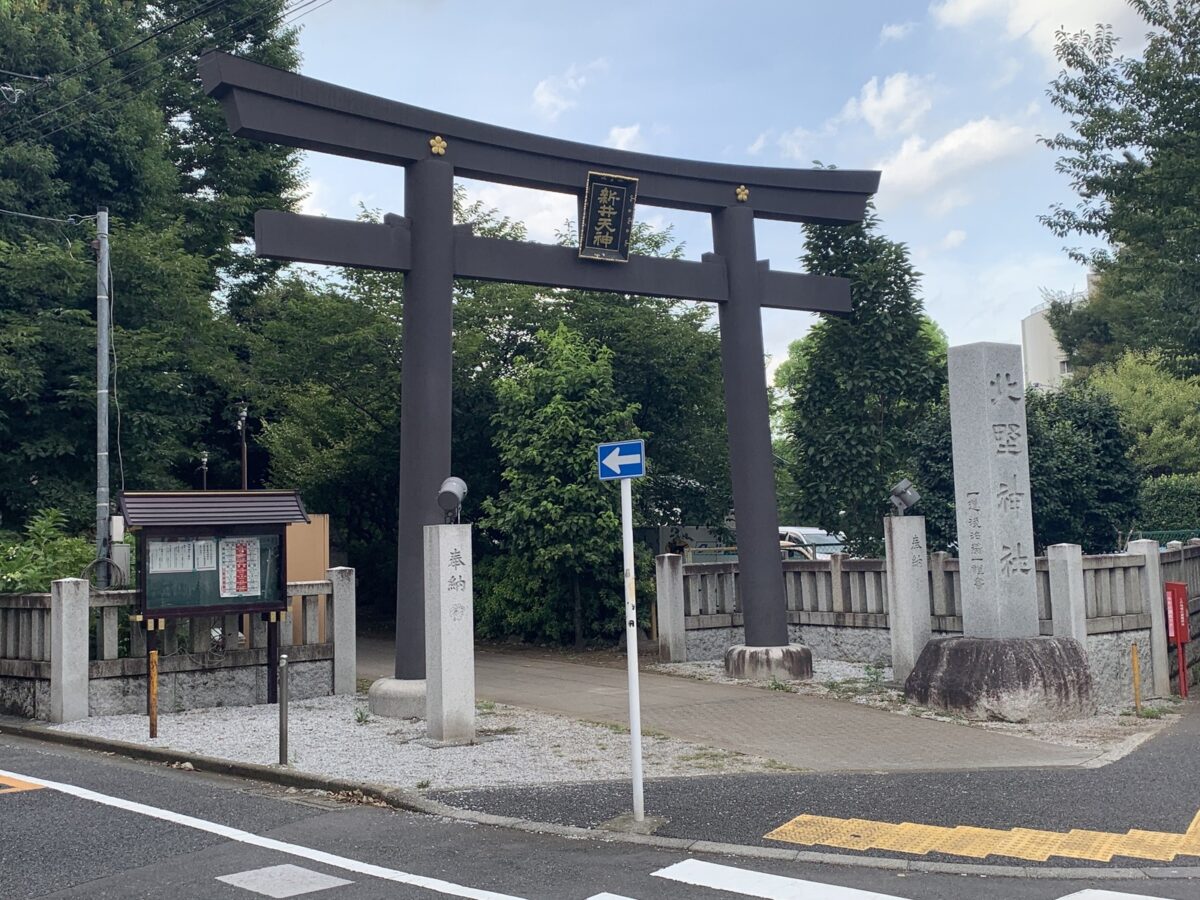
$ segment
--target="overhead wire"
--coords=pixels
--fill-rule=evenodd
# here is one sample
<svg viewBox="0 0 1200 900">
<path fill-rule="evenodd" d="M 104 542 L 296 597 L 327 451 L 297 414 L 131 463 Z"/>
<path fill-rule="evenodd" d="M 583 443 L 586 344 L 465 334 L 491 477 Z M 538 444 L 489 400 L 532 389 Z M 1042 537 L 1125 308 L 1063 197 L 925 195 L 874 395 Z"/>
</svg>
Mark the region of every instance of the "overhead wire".
<svg viewBox="0 0 1200 900">
<path fill-rule="evenodd" d="M 136 69 L 110 84 L 105 85 L 103 89 L 109 89 L 127 81 L 147 68 L 191 50 L 203 43 L 212 41 L 219 35 L 241 25 L 266 11 L 260 9 L 220 28 L 211 34 L 204 35 Z M 290 25 L 307 15 L 329 4 L 332 0 L 300 0 L 290 8 L 286 7 L 274 16 L 271 24 Z M 86 110 L 84 115 L 46 132 L 30 136 L 34 142 L 41 142 L 66 129 L 73 127 L 89 117 L 126 101 L 128 97 L 114 97 Z M 54 112 L 98 94 L 102 88 L 98 88 L 79 96 L 49 112 Z M 156 82 L 168 77 L 169 73 L 151 77 L 141 84 L 134 87 L 134 93 L 141 92 Z M 15 140 L 25 139 L 24 128 L 35 120 L 30 119 L 8 134 L 16 134 Z M 261 6 L 266 7 L 272 0 L 267 0 Z"/>
<path fill-rule="evenodd" d="M 185 24 L 214 9 L 229 0 L 212 0 L 190 13 L 151 31 L 128 44 L 115 48 L 92 60 L 83 62 L 71 69 L 55 75 L 45 76 L 41 79 L 46 85 L 57 84 L 70 80 L 105 62 L 130 51 Z"/>
<path fill-rule="evenodd" d="M 229 0 L 213 0 L 167 27 L 160 28 L 125 47 L 115 49 L 102 57 L 59 76 L 53 77 L 46 82 L 57 85 L 78 77 L 91 68 L 139 46 L 213 10 Z M 14 130 L 6 130 L 2 136 L 9 139 L 20 139 L 33 123 L 73 105 L 104 88 L 115 86 L 174 54 L 168 53 L 135 69 L 112 82 L 81 94 L 33 117 L 17 124 Z M 30 91 L 30 97 L 37 91 Z"/>
</svg>

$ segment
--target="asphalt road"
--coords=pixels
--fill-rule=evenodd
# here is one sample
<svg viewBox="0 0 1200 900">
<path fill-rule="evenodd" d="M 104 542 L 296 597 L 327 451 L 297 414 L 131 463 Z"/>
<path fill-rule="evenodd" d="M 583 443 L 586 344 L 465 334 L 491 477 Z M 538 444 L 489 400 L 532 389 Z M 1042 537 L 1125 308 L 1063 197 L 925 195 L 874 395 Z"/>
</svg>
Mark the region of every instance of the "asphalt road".
<svg viewBox="0 0 1200 900">
<path fill-rule="evenodd" d="M 1199 889 L 1193 881 L 1085 882 L 923 874 L 721 857 L 695 857 L 616 842 L 584 841 L 446 821 L 248 782 L 41 744 L 20 738 L 0 737 L 0 770 L 62 785 L 0 794 L 0 898 L 216 898 L 248 900 L 264 895 L 217 878 L 242 878 L 268 866 L 295 865 L 301 879 L 326 876 L 341 881 L 306 895 L 331 900 L 460 896 L 563 900 L 729 900 L 743 896 L 795 900 L 959 900 L 963 898 L 1052 900 L 1093 887 L 1173 900 L 1194 899 Z M 672 880 L 671 876 L 724 885 L 731 891 Z M 863 896 L 834 893 L 834 885 L 872 892 Z M 414 877 L 441 880 L 434 889 L 413 884 Z"/>
<path fill-rule="evenodd" d="M 0 771 L 55 784 L 37 789 L 0 791 L 0 897 L 9 900 L 40 897 L 133 898 L 220 898 L 244 900 L 281 893 L 283 874 L 269 871 L 274 894 L 259 893 L 218 879 L 245 879 L 264 867 L 289 866 L 300 881 L 324 877 L 338 880 L 306 896 L 331 899 L 456 897 L 564 900 L 724 900 L 751 895 L 776 900 L 959 900 L 963 898 L 1053 900 L 1090 888 L 1131 892 L 1134 897 L 1195 898 L 1200 890 L 1196 881 L 1146 879 L 1117 883 L 923 874 L 711 856 L 694 856 L 614 842 L 575 840 L 441 820 L 243 781 L 0 736 Z M 840 893 L 834 884 L 872 893 Z"/>
<path fill-rule="evenodd" d="M 1183 834 L 1200 810 L 1200 704 L 1191 703 L 1179 722 L 1119 762 L 1096 769 L 1060 768 L 864 774 L 813 774 L 793 773 L 700 777 L 654 781 L 647 783 L 646 811 L 669 820 L 657 834 L 750 845 L 791 846 L 764 839 L 765 834 L 802 814 L 901 823 L 1058 831 L 1081 829 L 1120 833 L 1133 829 Z M 437 797 L 452 805 L 558 824 L 592 827 L 625 811 L 630 804 L 626 783 L 591 783 L 530 788 L 513 788 L 439 793 Z M 1200 865 L 1200 857 L 1180 857 L 1173 863 L 1114 858 L 1113 865 Z M 1097 862 L 1053 856 L 1044 866 L 1096 866 Z M 914 858 L 905 854 L 814 846 L 806 849 Z M 918 858 L 934 861 L 972 861 L 931 852 Z M 989 858 L 986 863 L 1039 865 L 1033 861 Z"/>
</svg>

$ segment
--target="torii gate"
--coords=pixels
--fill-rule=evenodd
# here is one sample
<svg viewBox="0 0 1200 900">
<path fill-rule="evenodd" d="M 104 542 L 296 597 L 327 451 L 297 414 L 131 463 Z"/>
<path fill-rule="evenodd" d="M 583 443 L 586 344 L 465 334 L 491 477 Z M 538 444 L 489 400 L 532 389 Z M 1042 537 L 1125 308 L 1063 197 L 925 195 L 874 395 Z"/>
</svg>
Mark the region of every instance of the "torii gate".
<svg viewBox="0 0 1200 900">
<path fill-rule="evenodd" d="M 752 648 L 784 648 L 788 641 L 760 307 L 845 314 L 851 307 L 846 279 L 774 271 L 756 257 L 754 217 L 819 224 L 847 224 L 862 221 L 867 200 L 878 188 L 879 172 L 748 167 L 675 159 L 569 142 L 454 117 L 356 91 L 219 52 L 206 52 L 199 62 L 205 92 L 221 101 L 230 130 L 238 136 L 405 167 L 405 213 L 376 224 L 259 210 L 255 222 L 257 254 L 268 258 L 405 272 L 396 642 L 396 679 L 425 678 L 422 527 L 443 521 L 436 490 L 451 470 L 452 293 L 455 277 L 715 302 L 718 306 L 732 483 L 739 552 L 739 603 L 744 617 L 746 645 Z M 581 196 L 590 170 L 638 179 L 638 200 L 654 205 L 711 214 L 715 249 L 699 262 L 631 256 L 625 265 L 582 259 L 571 248 L 480 237 L 451 221 L 454 175 Z"/>
</svg>

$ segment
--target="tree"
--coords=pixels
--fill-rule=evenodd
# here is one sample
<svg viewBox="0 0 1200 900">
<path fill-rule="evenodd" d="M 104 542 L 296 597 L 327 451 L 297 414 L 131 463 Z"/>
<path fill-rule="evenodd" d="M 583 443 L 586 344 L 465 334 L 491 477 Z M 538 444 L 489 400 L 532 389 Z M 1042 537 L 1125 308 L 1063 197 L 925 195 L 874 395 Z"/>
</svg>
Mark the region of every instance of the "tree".
<svg viewBox="0 0 1200 900">
<path fill-rule="evenodd" d="M 882 551 L 882 517 L 888 512 L 887 493 L 907 461 L 906 435 L 937 397 L 946 378 L 945 339 L 924 315 L 917 293 L 918 275 L 913 269 L 905 246 L 878 234 L 878 217 L 870 210 L 861 225 L 807 227 L 804 260 L 810 273 L 847 277 L 851 283 L 852 310 L 848 318 L 824 318 L 796 345 L 776 379 L 785 397 L 782 417 L 787 461 L 795 486 L 795 505 L 784 514 L 846 536 L 851 552 L 868 554 Z"/>
<path fill-rule="evenodd" d="M 512 373 L 497 384 L 500 406 L 495 418 L 495 446 L 503 467 L 504 486 L 497 498 L 485 500 L 483 527 L 498 541 L 500 553 L 480 579 L 483 588 L 479 621 L 485 632 L 561 642 L 570 634 L 578 648 L 588 636 L 613 634 L 623 621 L 620 569 L 620 527 L 613 486 L 599 481 L 595 472 L 595 446 L 602 441 L 639 436 L 633 423 L 637 407 L 623 402 L 615 391 L 611 351 L 590 344 L 561 324 L 553 333 L 541 332 L 534 356 L 517 362 Z"/>
<path fill-rule="evenodd" d="M 1200 474 L 1163 475 L 1148 479 L 1142 483 L 1141 502 L 1142 514 L 1138 524 L 1141 529 L 1150 531 L 1193 530 L 1200 528 Z"/>
<path fill-rule="evenodd" d="M 1176 377 L 1163 366 L 1161 354 L 1152 352 L 1147 354 L 1126 353 L 1115 365 L 1093 370 L 1088 377 L 1088 383 L 1109 396 L 1120 411 L 1122 421 L 1135 440 L 1129 456 L 1142 476 L 1200 473 L 1200 377 Z"/>
<path fill-rule="evenodd" d="M 0 7 L 0 55 L 11 70 L 56 77 L 45 83 L 25 83 L 26 93 L 0 111 L 0 208 L 59 220 L 108 205 L 112 238 L 114 383 L 110 438 L 114 487 L 163 488 L 189 484 L 200 448 L 212 450 L 213 473 L 236 472 L 229 403 L 238 397 L 244 349 L 227 313 L 235 284 L 218 276 L 247 234 L 255 204 L 284 206 L 298 175 L 295 154 L 234 150 L 216 102 L 199 95 L 194 54 L 202 45 L 234 47 L 279 65 L 294 65 L 295 33 L 279 26 L 284 0 L 198 4 L 191 1 L 69 4 L 15 0 Z M 93 226 L 35 220 L 0 214 L 0 518 L 16 524 L 41 507 L 58 506 L 75 529 L 94 519 L 95 427 L 95 258 L 90 248 Z M 198 13 L 192 20 L 151 39 L 151 31 Z"/>
<path fill-rule="evenodd" d="M 1094 33 L 1059 34 L 1056 51 L 1064 69 L 1050 87 L 1051 102 L 1071 118 L 1071 131 L 1042 140 L 1046 146 L 1061 153 L 1056 168 L 1068 176 L 1080 200 L 1076 205 L 1056 204 L 1043 222 L 1059 237 L 1079 236 L 1104 242 L 1097 250 L 1071 248 L 1071 255 L 1096 267 L 1102 289 L 1096 301 L 1057 309 L 1051 321 L 1076 366 L 1113 360 L 1124 351 L 1161 348 L 1171 364 L 1192 375 L 1200 371 L 1200 80 L 1200 4 L 1193 0 L 1129 0 L 1151 30 L 1142 59 L 1118 56 L 1111 26 L 1099 26 Z M 1111 353 L 1098 352 L 1111 343 Z"/>
<path fill-rule="evenodd" d="M 1026 396 L 1031 502 L 1035 544 L 1039 552 L 1054 542 L 1079 543 L 1087 553 L 1111 552 L 1119 547 L 1119 538 L 1137 522 L 1139 483 L 1128 454 L 1132 441 L 1122 425 L 1118 409 L 1106 395 L 1083 384 L 1071 384 L 1059 392 L 1029 391 Z M 930 546 L 950 550 L 956 543 L 953 460 L 948 400 L 945 396 L 911 432 L 909 474 L 922 496 L 919 510 L 926 518 Z"/>
</svg>

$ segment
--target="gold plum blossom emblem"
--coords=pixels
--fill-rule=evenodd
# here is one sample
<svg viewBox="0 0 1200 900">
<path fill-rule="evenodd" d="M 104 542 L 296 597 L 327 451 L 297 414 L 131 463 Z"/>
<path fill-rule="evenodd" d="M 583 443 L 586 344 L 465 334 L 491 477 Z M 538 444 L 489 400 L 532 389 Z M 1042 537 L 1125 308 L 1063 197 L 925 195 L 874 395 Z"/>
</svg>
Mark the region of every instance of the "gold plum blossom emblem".
<svg viewBox="0 0 1200 900">
<path fill-rule="evenodd" d="M 439 135 L 436 135 L 429 140 L 431 151 L 434 155 L 445 155 L 447 146 L 447 143 L 443 137 Z"/>
<path fill-rule="evenodd" d="M 747 201 L 750 195 L 749 189 L 743 184 L 738 186 L 735 190 L 735 194 L 736 198 L 739 202 L 743 202 Z"/>
</svg>

